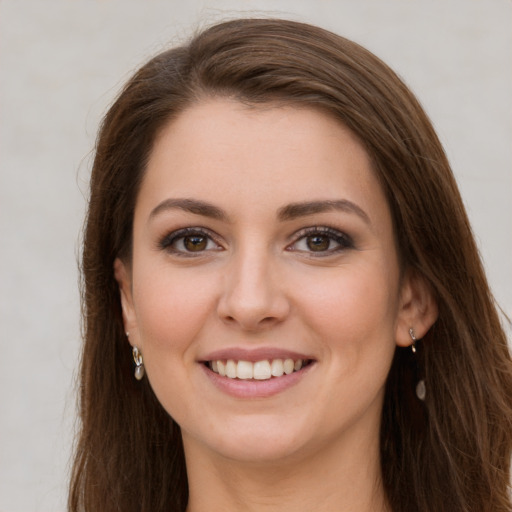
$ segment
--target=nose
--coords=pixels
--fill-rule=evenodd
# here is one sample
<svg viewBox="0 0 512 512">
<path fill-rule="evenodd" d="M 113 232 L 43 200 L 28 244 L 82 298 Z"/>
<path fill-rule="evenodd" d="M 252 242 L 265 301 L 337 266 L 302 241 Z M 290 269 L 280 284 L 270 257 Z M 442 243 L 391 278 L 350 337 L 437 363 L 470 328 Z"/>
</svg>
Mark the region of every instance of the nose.
<svg viewBox="0 0 512 512">
<path fill-rule="evenodd" d="M 223 291 L 218 303 L 217 311 L 220 318 L 225 323 L 245 331 L 262 331 L 280 323 L 286 318 L 290 310 L 290 304 L 283 287 L 283 280 L 278 277 L 279 272 L 267 254 L 253 254 L 235 256 L 226 271 Z"/>
</svg>

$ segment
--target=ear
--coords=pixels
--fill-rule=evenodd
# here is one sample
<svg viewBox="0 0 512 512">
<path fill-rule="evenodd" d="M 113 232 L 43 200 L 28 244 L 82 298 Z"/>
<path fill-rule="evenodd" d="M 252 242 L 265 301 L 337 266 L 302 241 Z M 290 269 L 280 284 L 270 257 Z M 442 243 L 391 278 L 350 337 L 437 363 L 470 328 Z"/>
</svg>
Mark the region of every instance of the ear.
<svg viewBox="0 0 512 512">
<path fill-rule="evenodd" d="M 129 268 L 120 258 L 116 258 L 114 265 L 114 275 L 119 287 L 120 294 L 124 328 L 126 333 L 129 333 L 129 340 L 132 345 L 137 345 L 138 335 L 136 316 L 133 302 L 132 291 L 131 272 Z"/>
<path fill-rule="evenodd" d="M 422 339 L 437 319 L 438 315 L 438 308 L 432 288 L 423 276 L 416 272 L 409 270 L 405 275 L 402 282 L 398 315 L 397 320 L 395 337 L 397 345 L 404 347 L 412 345 L 412 340 L 409 331 L 412 328 L 417 339 Z"/>
</svg>

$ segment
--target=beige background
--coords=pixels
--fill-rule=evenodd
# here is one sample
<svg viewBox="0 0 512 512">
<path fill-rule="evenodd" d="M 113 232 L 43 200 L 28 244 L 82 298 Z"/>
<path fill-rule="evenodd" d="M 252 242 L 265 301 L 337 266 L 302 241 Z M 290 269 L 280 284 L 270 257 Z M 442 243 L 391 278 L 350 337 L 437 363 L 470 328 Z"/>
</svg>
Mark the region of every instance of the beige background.
<svg viewBox="0 0 512 512">
<path fill-rule="evenodd" d="M 462 190 L 495 294 L 507 313 L 512 315 L 512 93 L 512 3 L 508 0 L 294 0 L 287 1 L 111 0 L 0 0 L 0 493 L 0 512 L 64 511 L 66 483 L 75 407 L 73 380 L 76 371 L 79 342 L 79 310 L 76 264 L 92 148 L 99 118 L 131 71 L 149 56 L 203 24 L 247 10 L 253 15 L 263 12 L 315 23 L 361 42 L 395 68 L 413 88 L 428 111 L 444 143 Z"/>
</svg>

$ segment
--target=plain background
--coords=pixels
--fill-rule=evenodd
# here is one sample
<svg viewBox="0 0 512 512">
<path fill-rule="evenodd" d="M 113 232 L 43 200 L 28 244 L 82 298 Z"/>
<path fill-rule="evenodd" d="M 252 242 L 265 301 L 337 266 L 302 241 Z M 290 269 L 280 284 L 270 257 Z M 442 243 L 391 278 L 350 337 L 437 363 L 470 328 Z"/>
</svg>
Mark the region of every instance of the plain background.
<svg viewBox="0 0 512 512">
<path fill-rule="evenodd" d="M 92 150 L 99 120 L 124 81 L 139 64 L 158 51 L 184 39 L 196 28 L 219 19 L 241 15 L 276 15 L 317 24 L 362 43 L 392 66 L 414 90 L 432 119 L 445 146 L 461 188 L 495 295 L 506 312 L 512 315 L 512 94 L 512 2 L 508 0 L 291 0 L 287 1 L 113 0 L 0 0 L 0 497 L 0 512 L 64 511 L 75 413 L 75 381 L 80 340 L 77 261 Z"/>
</svg>

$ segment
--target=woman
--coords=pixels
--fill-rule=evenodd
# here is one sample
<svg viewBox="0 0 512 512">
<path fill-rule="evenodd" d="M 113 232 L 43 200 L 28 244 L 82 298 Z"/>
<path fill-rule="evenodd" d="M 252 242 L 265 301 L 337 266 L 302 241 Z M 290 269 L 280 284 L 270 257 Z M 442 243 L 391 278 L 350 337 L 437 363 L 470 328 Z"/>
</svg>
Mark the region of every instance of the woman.
<svg viewBox="0 0 512 512">
<path fill-rule="evenodd" d="M 358 45 L 315 27 L 282 20 L 239 20 L 218 24 L 195 36 L 188 45 L 159 54 L 135 74 L 105 117 L 98 139 L 83 252 L 85 338 L 81 377 L 81 428 L 71 484 L 70 511 L 314 510 L 319 511 L 510 511 L 509 470 L 512 441 L 512 370 L 506 341 L 449 164 L 429 120 L 407 88 L 386 65 Z"/>
</svg>

